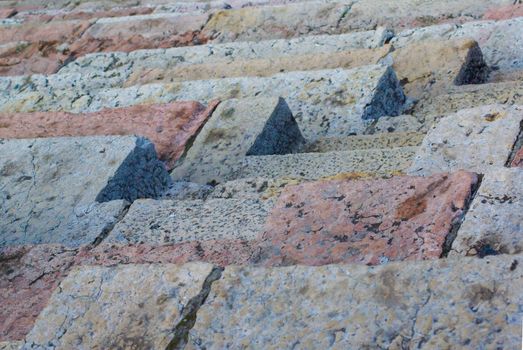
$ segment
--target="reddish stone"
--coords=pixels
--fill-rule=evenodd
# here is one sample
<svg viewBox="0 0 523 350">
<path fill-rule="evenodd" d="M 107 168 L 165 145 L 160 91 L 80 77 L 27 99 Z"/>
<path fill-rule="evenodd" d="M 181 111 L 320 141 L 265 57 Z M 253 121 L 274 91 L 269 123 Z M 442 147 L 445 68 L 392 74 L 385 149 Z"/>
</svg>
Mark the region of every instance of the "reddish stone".
<svg viewBox="0 0 523 350">
<path fill-rule="evenodd" d="M 453 174 L 440 174 L 429 177 L 400 176 L 389 179 L 351 181 L 320 181 L 285 187 L 277 203 L 267 220 L 266 231 L 262 236 L 266 249 L 265 260 L 266 265 L 295 264 L 320 265 L 335 263 L 360 263 L 374 265 L 389 261 L 427 259 L 435 259 L 441 256 L 445 240 L 455 222 L 462 216 L 470 198 L 472 190 L 478 179 L 475 174 L 461 171 Z"/>
<path fill-rule="evenodd" d="M 109 266 L 121 264 L 166 263 L 182 264 L 193 261 L 208 262 L 219 266 L 251 264 L 259 254 L 259 245 L 253 241 L 229 240 L 209 240 L 207 241 L 189 241 L 181 243 L 168 245 L 151 245 L 147 244 L 129 245 L 115 245 L 103 243 L 92 250 L 85 250 L 78 254 L 75 264 L 82 265 L 98 265 Z"/>
<path fill-rule="evenodd" d="M 56 21 L 48 23 L 29 22 L 18 26 L 12 26 L 0 27 L 0 44 L 19 41 L 25 41 L 30 43 L 45 42 L 69 43 L 78 39 L 91 24 L 91 21 L 72 20 L 68 21 Z"/>
<path fill-rule="evenodd" d="M 17 12 L 16 9 L 12 8 L 2 8 L 4 9 L 0 9 L 0 19 L 4 19 L 9 18 L 13 16 L 18 13 Z"/>
<path fill-rule="evenodd" d="M 511 5 L 502 6 L 490 9 L 484 13 L 483 19 L 490 20 L 501 20 L 519 17 L 523 16 L 523 4 L 519 3 Z"/>
<path fill-rule="evenodd" d="M 523 148 L 522 146 L 516 154 L 515 154 L 514 158 L 511 163 L 511 167 L 523 167 Z"/>
<path fill-rule="evenodd" d="M 177 160 L 184 152 L 186 144 L 204 124 L 218 104 L 217 101 L 211 102 L 207 108 L 198 102 L 190 101 L 183 101 L 160 105 L 138 105 L 129 107 L 113 109 L 106 109 L 98 112 L 82 114 L 75 114 L 63 112 L 7 113 L 0 114 L 0 138 L 30 138 L 70 136 L 109 135 L 138 135 L 147 137 L 154 143 L 160 159 L 166 162 L 168 168 L 172 168 Z"/>
<path fill-rule="evenodd" d="M 24 75 L 33 74 L 51 74 L 57 72 L 70 55 L 65 52 L 59 52 L 56 50 L 57 42 L 39 42 L 37 43 L 15 43 L 3 45 L 0 49 L 0 76 Z"/>
<path fill-rule="evenodd" d="M 87 20 L 100 18 L 119 17 L 127 16 L 144 15 L 152 13 L 155 9 L 152 7 L 134 7 L 130 8 L 117 8 L 106 10 L 95 11 L 77 10 L 54 13 L 39 13 L 35 14 L 31 13 L 25 14 L 21 14 L 16 18 L 20 17 L 26 22 L 45 22 L 61 20 Z"/>
<path fill-rule="evenodd" d="M 40 245 L 41 246 L 5 248 L 0 249 L 0 341 L 15 340 L 21 340 L 30 331 L 37 316 L 46 305 L 51 293 L 65 276 L 73 263 L 76 250 L 64 248 L 60 246 Z"/>
</svg>

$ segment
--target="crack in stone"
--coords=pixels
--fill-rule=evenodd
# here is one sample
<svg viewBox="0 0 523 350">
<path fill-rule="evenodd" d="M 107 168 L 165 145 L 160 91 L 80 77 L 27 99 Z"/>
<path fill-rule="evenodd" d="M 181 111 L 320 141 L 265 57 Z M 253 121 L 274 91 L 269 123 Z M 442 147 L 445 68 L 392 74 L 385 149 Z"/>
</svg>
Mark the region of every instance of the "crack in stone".
<svg viewBox="0 0 523 350">
<path fill-rule="evenodd" d="M 198 311 L 205 302 L 211 290 L 212 283 L 220 279 L 224 268 L 214 267 L 203 283 L 201 291 L 187 303 L 182 312 L 181 320 L 175 326 L 173 330 L 174 335 L 173 335 L 172 339 L 166 347 L 165 350 L 173 350 L 184 349 L 188 341 L 189 332 L 193 327 L 196 321 Z"/>
<path fill-rule="evenodd" d="M 126 202 L 124 208 L 114 223 L 109 223 L 101 230 L 100 234 L 96 237 L 92 243 L 93 248 L 97 246 L 102 243 L 103 240 L 105 239 L 118 223 L 122 221 L 127 214 L 132 203 Z"/>
</svg>

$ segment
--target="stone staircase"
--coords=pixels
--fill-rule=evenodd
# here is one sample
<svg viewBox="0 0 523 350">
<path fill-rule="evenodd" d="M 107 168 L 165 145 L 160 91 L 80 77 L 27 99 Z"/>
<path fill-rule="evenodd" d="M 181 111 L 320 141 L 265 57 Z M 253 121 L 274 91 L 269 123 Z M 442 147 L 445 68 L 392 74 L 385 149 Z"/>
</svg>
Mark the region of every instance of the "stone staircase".
<svg viewBox="0 0 523 350">
<path fill-rule="evenodd" d="M 292 0 L 173 1 L 163 0 L 0 1 L 0 349 L 332 349 L 373 348 L 394 349 L 514 349 L 522 345 L 523 299 L 523 225 L 523 5 L 509 0 L 484 1 Z"/>
</svg>

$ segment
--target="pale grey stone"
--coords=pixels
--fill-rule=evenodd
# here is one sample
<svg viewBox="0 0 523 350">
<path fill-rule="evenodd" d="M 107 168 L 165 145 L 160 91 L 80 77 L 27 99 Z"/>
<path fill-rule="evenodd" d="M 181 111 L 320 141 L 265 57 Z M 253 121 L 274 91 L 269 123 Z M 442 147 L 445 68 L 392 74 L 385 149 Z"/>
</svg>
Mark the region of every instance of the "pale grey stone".
<svg viewBox="0 0 523 350">
<path fill-rule="evenodd" d="M 207 201 L 195 200 L 174 201 L 170 200 L 138 200 L 132 204 L 126 216 L 112 230 L 104 242 L 131 244 L 135 243 L 166 244 L 190 241 L 236 239 L 255 239 L 257 234 L 263 231 L 263 225 L 272 205 L 272 201 L 262 201 L 251 199 L 208 199 Z"/>
<path fill-rule="evenodd" d="M 453 172 L 461 169 L 479 173 L 483 173 L 492 167 L 503 167 L 507 162 L 520 131 L 520 124 L 523 119 L 523 109 L 519 106 L 489 105 L 475 108 L 462 110 L 457 113 L 443 118 L 430 130 L 416 154 L 408 173 L 412 175 L 427 175 L 444 172 Z"/>
<path fill-rule="evenodd" d="M 306 152 L 316 152 L 347 151 L 361 149 L 387 149 L 391 148 L 416 146 L 420 145 L 425 135 L 425 134 L 417 132 L 396 132 L 392 133 L 378 133 L 371 135 L 358 135 L 343 137 L 329 137 L 321 138 L 309 144 L 306 148 Z"/>
<path fill-rule="evenodd" d="M 365 134 L 391 133 L 398 132 L 415 132 L 426 133 L 433 125 L 436 121 L 434 117 L 425 115 L 420 113 L 415 116 L 413 115 L 402 115 L 393 117 L 387 116 L 381 117 L 373 122 L 365 131 Z"/>
<path fill-rule="evenodd" d="M 202 184 L 214 184 L 235 178 L 235 174 L 244 158 L 249 155 L 261 155 L 290 153 L 298 149 L 304 141 L 302 136 L 289 108 L 282 98 L 254 98 L 252 99 L 228 100 L 220 103 L 207 122 L 197 136 L 181 162 L 172 172 L 173 178 L 177 181 L 183 180 Z"/>
<path fill-rule="evenodd" d="M 226 267 L 220 279 L 213 283 L 207 300 L 198 311 L 195 324 L 189 333 L 187 349 L 234 349 L 255 346 L 261 348 L 294 349 L 408 349 L 421 348 L 434 349 L 457 348 L 464 349 L 517 348 L 521 346 L 521 322 L 523 315 L 523 282 L 522 255 L 503 255 L 484 259 L 470 258 L 399 262 L 376 267 L 356 265 L 298 266 L 275 268 L 247 267 Z"/>
<path fill-rule="evenodd" d="M 155 349 L 167 348 L 178 335 L 178 330 L 193 314 L 208 292 L 211 282 L 219 277 L 219 271 L 210 264 L 198 263 L 190 263 L 185 265 L 155 264 L 125 265 L 109 267 L 85 266 L 73 269 L 63 281 L 51 297 L 47 305 L 37 318 L 34 327 L 27 336 L 23 349 L 99 349 L 132 348 Z"/>
<path fill-rule="evenodd" d="M 523 168 L 500 168 L 488 171 L 485 175 L 478 191 L 452 245 L 451 255 L 472 255 L 505 254 L 515 254 L 523 251 Z"/>
<path fill-rule="evenodd" d="M 162 163 L 157 160 L 153 145 L 145 139 L 132 136 L 126 137 L 105 137 L 54 138 L 38 139 L 0 140 L 0 246 L 16 244 L 45 243 L 59 243 L 71 246 L 93 243 L 97 237 L 106 233 L 119 219 L 127 205 L 125 201 L 132 201 L 138 198 L 151 197 L 158 197 L 168 186 L 170 179 Z"/>
<path fill-rule="evenodd" d="M 237 176 L 247 178 L 254 177 L 280 178 L 282 177 L 303 178 L 311 180 L 338 175 L 342 173 L 372 173 L 378 175 L 384 175 L 404 171 L 409 167 L 418 147 L 403 147 L 388 149 L 368 149 L 349 151 L 339 151 L 324 153 L 304 153 L 281 155 L 259 156 L 251 156 L 246 158 L 242 167 Z"/>
</svg>

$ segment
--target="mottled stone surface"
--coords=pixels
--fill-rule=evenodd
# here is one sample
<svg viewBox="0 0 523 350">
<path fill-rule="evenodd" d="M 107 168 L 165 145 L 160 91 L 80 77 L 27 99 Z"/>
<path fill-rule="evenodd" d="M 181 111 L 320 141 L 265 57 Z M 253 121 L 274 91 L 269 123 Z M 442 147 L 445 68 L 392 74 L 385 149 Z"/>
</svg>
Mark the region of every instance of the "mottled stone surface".
<svg viewBox="0 0 523 350">
<path fill-rule="evenodd" d="M 281 192 L 287 185 L 300 183 L 303 180 L 294 178 L 264 178 L 256 177 L 254 178 L 244 178 L 230 181 L 217 185 L 209 195 L 208 198 L 217 198 L 256 199 L 260 199 L 264 200 L 278 197 Z"/>
<path fill-rule="evenodd" d="M 452 250 L 450 254 L 471 255 L 512 254 L 523 252 L 523 190 L 521 186 L 523 182 L 523 169 L 517 168 L 500 168 L 488 171 L 484 176 L 482 183 L 467 215 L 457 234 L 457 236 L 452 245 Z"/>
<path fill-rule="evenodd" d="M 435 118 L 429 115 L 416 114 L 416 116 L 412 115 L 403 115 L 392 117 L 384 116 L 376 120 L 365 130 L 364 134 L 392 133 L 401 132 L 411 133 L 409 132 L 426 133 L 431 128 L 435 121 Z"/>
<path fill-rule="evenodd" d="M 30 43 L 25 41 L 19 42 L 12 42 L 0 45 L 0 75 L 7 76 L 29 74 L 51 74 L 56 72 L 70 56 L 65 52 L 58 50 L 54 44 L 45 42 Z"/>
<path fill-rule="evenodd" d="M 465 23 L 459 26 L 450 24 L 444 24 L 422 28 L 418 28 L 410 29 L 400 33 L 391 41 L 395 47 L 401 47 L 407 44 L 421 40 L 433 39 L 446 40 L 465 38 L 473 39 L 479 43 L 486 63 L 494 69 L 505 71 L 523 67 L 523 39 L 521 35 L 523 28 L 523 18 L 520 17 L 511 19 L 499 21 L 481 21 Z M 493 9 L 500 7 L 492 6 Z"/>
<path fill-rule="evenodd" d="M 179 166 L 174 169 L 172 175 L 175 180 L 185 180 L 202 184 L 209 183 L 218 183 L 234 178 L 244 158 L 249 155 L 286 154 L 295 151 L 303 142 L 303 138 L 288 106 L 282 98 L 254 98 L 252 99 L 228 100 L 221 103 L 195 139 Z"/>
<path fill-rule="evenodd" d="M 390 149 L 365 149 L 349 151 L 336 151 L 324 153 L 306 153 L 264 156 L 251 156 L 246 158 L 238 175 L 245 178 L 256 177 L 278 178 L 285 177 L 312 179 L 334 176 L 340 173 L 367 172 L 381 174 L 387 174 L 401 172 L 409 168 L 418 147 L 403 147 Z"/>
<path fill-rule="evenodd" d="M 206 199 L 209 193 L 213 191 L 214 187 L 210 185 L 196 183 L 184 181 L 175 181 L 170 185 L 169 189 L 164 192 L 161 199 L 181 200 L 186 199 Z"/>
<path fill-rule="evenodd" d="M 490 83 L 486 84 L 457 86 L 448 90 L 448 92 L 437 96 L 426 97 L 418 102 L 414 107 L 412 113 L 418 117 L 435 116 L 444 116 L 451 113 L 455 113 L 462 109 L 477 107 L 481 105 L 500 104 L 512 105 L 523 104 L 523 83 L 519 82 L 507 82 L 503 83 Z"/>
<path fill-rule="evenodd" d="M 168 168 L 172 168 L 177 160 L 184 152 L 187 144 L 209 117 L 218 102 L 212 102 L 208 108 L 197 102 L 188 102 L 184 101 L 162 105 L 142 105 L 113 109 L 106 109 L 98 112 L 82 114 L 74 114 L 62 112 L 8 113 L 0 114 L 0 138 L 32 138 L 66 136 L 117 135 L 137 135 L 146 137 L 154 143 L 159 159 L 166 162 Z"/>
<path fill-rule="evenodd" d="M 491 257 L 483 259 L 468 258 L 391 264 L 377 267 L 332 265 L 319 267 L 296 266 L 281 268 L 227 267 L 219 280 L 213 283 L 210 294 L 198 312 L 196 323 L 189 335 L 189 349 L 240 348 L 255 344 L 261 348 L 289 348 L 293 346 L 297 349 L 356 348 L 410 349 L 415 348 L 443 349 L 448 348 L 474 349 L 483 348 L 517 348 L 521 346 L 521 328 L 523 297 L 522 255 Z"/>
<path fill-rule="evenodd" d="M 514 4 L 503 6 L 495 7 L 491 9 L 484 14 L 483 19 L 490 20 L 500 20 L 513 18 L 518 17 L 523 17 L 523 4 L 514 2 Z"/>
<path fill-rule="evenodd" d="M 5 342 L 0 342 L 0 350 L 17 350 L 21 348 L 23 344 L 23 342 L 19 341 L 9 341 Z"/>
<path fill-rule="evenodd" d="M 179 64 L 167 70 L 162 68 L 149 69 L 145 72 L 139 71 L 130 75 L 129 79 L 125 82 L 125 86 L 144 84 L 152 82 L 165 82 L 224 78 L 228 77 L 259 76 L 265 77 L 284 72 L 342 68 L 346 69 L 373 64 L 378 64 L 391 50 L 390 44 L 380 48 L 372 49 L 357 49 L 349 51 L 331 52 L 325 53 L 321 52 L 312 54 L 265 58 L 250 58 L 246 60 L 234 60 L 230 59 L 216 60 L 210 63 L 194 64 Z"/>
<path fill-rule="evenodd" d="M 466 39 L 450 41 L 429 40 L 411 43 L 392 52 L 393 67 L 407 95 L 414 98 L 420 98 L 426 95 L 438 95 L 455 85 L 484 83 L 487 79 L 489 70 L 484 61 L 481 50 L 475 41 Z"/>
<path fill-rule="evenodd" d="M 34 321 L 46 304 L 52 292 L 58 285 L 73 263 L 76 251 L 59 246 L 39 245 L 32 247 L 20 247 L 0 248 L 0 296 L 2 306 L 0 310 L 0 341 L 17 340 L 22 340 L 33 326 Z"/>
<path fill-rule="evenodd" d="M 128 213 L 114 228 L 105 240 L 106 242 L 129 243 L 150 243 L 155 244 L 184 242 L 183 241 L 240 239 L 244 240 L 256 238 L 257 234 L 263 231 L 263 224 L 272 206 L 272 202 L 255 200 L 229 199 L 208 199 L 207 201 L 197 200 L 174 201 L 170 200 L 143 200 L 135 201 L 131 206 Z"/>
<path fill-rule="evenodd" d="M 69 21 L 59 21 L 47 23 L 30 22 L 21 25 L 7 26 L 0 26 L 0 43 L 4 44 L 15 41 L 38 42 L 47 42 L 70 43 L 79 38 L 84 32 L 91 25 L 91 21 L 71 20 Z"/>
<path fill-rule="evenodd" d="M 516 140 L 520 132 L 520 124 L 523 120 L 523 109 L 517 106 L 489 105 L 470 109 L 465 109 L 441 119 L 426 136 L 416 154 L 408 173 L 414 175 L 425 175 L 445 171 L 455 171 L 461 169 L 482 173 L 493 167 L 503 167 L 508 160 Z"/>
<path fill-rule="evenodd" d="M 106 108 L 122 107 L 139 104 L 166 103 L 174 101 L 195 100 L 205 103 L 214 99 L 223 100 L 232 98 L 265 97 L 283 97 L 289 105 L 305 137 L 312 139 L 320 135 L 345 136 L 362 132 L 373 119 L 386 115 L 393 116 L 400 113 L 405 101 L 405 97 L 393 70 L 387 67 L 373 65 L 346 70 L 341 69 L 283 73 L 268 77 L 247 77 L 177 82 L 168 84 L 151 84 L 120 89 L 103 89 L 98 91 L 80 92 L 74 87 L 69 86 L 69 82 L 61 80 L 59 75 L 54 75 L 53 79 L 63 87 L 59 90 L 47 86 L 45 77 L 31 76 L 31 84 L 24 83 L 23 79 L 0 80 L 0 87 L 5 89 L 4 94 L 0 88 L 0 111 L 8 112 L 51 111 L 63 110 L 77 113 L 96 111 Z"/>
<path fill-rule="evenodd" d="M 38 317 L 33 328 L 26 338 L 25 348 L 36 348 L 50 345 L 58 349 L 126 348 L 132 347 L 145 348 L 166 348 L 175 338 L 177 328 L 186 321 L 196 306 L 194 300 L 201 300 L 211 281 L 219 276 L 219 271 L 215 271 L 211 265 L 200 263 L 191 263 L 184 265 L 131 265 L 112 267 L 83 267 L 73 270 L 51 297 L 48 304 Z"/>
<path fill-rule="evenodd" d="M 124 200 L 131 201 L 138 198 L 159 196 L 171 180 L 163 165 L 157 160 L 153 145 L 146 139 L 128 136 L 129 137 L 100 137 L 0 140 L 0 208 L 0 246 L 15 244 L 42 243 L 61 243 L 72 246 L 82 244 L 91 243 L 101 234 L 106 232 L 120 216 L 126 205 Z"/>
<path fill-rule="evenodd" d="M 278 264 L 291 265 L 296 264 L 319 265 L 334 263 L 359 263 L 373 265 L 385 263 L 389 261 L 435 259 L 441 256 L 446 238 L 465 211 L 477 178 L 474 173 L 458 172 L 453 174 L 439 174 L 427 178 L 419 177 L 399 176 L 388 179 L 378 179 L 351 181 L 338 180 L 311 182 L 285 188 L 267 220 L 262 240 L 267 244 L 266 265 Z"/>
<path fill-rule="evenodd" d="M 418 146 L 422 141 L 425 135 L 426 134 L 415 132 L 395 132 L 391 133 L 377 133 L 373 135 L 364 135 L 350 136 L 342 138 L 321 138 L 310 144 L 305 151 L 309 152 L 323 152 L 338 151 L 362 149 L 370 149 L 404 147 Z"/>
</svg>

